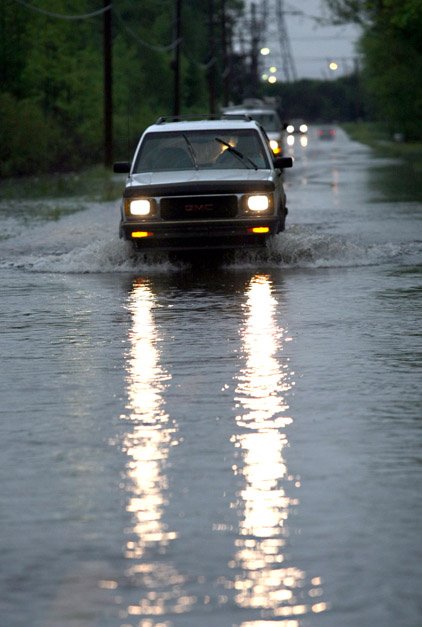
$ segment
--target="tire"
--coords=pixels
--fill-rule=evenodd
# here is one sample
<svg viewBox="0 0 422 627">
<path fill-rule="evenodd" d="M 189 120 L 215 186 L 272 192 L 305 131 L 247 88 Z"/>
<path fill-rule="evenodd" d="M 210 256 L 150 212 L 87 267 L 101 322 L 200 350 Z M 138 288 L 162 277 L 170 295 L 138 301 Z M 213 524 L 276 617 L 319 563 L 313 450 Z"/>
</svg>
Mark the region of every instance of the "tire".
<svg viewBox="0 0 422 627">
<path fill-rule="evenodd" d="M 287 208 L 284 208 L 283 213 L 280 210 L 280 217 L 277 230 L 277 233 L 282 232 L 285 230 L 285 226 L 286 218 L 288 212 Z"/>
</svg>

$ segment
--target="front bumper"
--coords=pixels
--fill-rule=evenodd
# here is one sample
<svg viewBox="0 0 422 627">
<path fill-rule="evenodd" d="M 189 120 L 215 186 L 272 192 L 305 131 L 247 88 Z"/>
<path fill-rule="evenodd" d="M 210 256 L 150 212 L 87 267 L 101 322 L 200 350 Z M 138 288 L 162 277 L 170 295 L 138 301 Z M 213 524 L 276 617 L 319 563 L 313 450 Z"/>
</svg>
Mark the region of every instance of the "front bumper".
<svg viewBox="0 0 422 627">
<path fill-rule="evenodd" d="M 268 237 L 278 232 L 279 220 L 276 216 L 264 218 L 224 221 L 225 222 L 207 221 L 189 222 L 185 221 L 171 222 L 121 222 L 119 231 L 122 238 L 133 242 L 140 250 L 163 250 L 167 251 L 178 250 L 218 249 L 222 250 L 238 248 L 259 248 L 264 246 Z M 136 236 L 137 232 L 143 236 Z"/>
</svg>

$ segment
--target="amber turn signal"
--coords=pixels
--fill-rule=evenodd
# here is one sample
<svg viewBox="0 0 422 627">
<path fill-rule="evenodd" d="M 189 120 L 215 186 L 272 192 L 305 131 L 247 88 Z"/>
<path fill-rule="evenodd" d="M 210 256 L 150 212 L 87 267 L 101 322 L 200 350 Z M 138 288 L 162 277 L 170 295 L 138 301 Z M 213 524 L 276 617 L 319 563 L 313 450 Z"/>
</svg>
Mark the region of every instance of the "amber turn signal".
<svg viewBox="0 0 422 627">
<path fill-rule="evenodd" d="M 134 231 L 131 233 L 131 237 L 134 238 L 144 238 L 148 237 L 153 236 L 153 234 L 152 232 L 144 231 Z"/>
<path fill-rule="evenodd" d="M 268 233 L 270 232 L 270 228 L 266 226 L 261 226 L 257 227 L 252 227 L 248 229 L 249 232 L 257 234 L 263 234 Z"/>
</svg>

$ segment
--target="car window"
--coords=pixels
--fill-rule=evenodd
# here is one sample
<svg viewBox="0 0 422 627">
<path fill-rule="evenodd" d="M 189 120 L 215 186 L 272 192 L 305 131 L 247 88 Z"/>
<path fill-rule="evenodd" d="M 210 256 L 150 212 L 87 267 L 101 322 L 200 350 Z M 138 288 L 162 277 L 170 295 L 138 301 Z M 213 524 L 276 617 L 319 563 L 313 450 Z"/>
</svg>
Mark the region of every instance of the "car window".
<svg viewBox="0 0 422 627">
<path fill-rule="evenodd" d="M 137 155 L 133 173 L 161 171 L 199 169 L 242 169 L 254 167 L 261 168 L 270 168 L 268 157 L 260 136 L 255 130 L 239 130 L 229 131 L 225 130 L 173 132 L 148 133 L 143 139 Z"/>
<path fill-rule="evenodd" d="M 249 116 L 260 124 L 264 128 L 266 132 L 281 132 L 282 125 L 280 120 L 276 112 L 272 111 L 266 112 L 262 111 L 245 110 L 240 112 L 225 112 L 226 117 L 233 115 L 239 116 L 240 115 L 245 115 Z"/>
<path fill-rule="evenodd" d="M 274 114 L 270 113 L 264 113 L 260 114 L 252 114 L 252 117 L 268 132 L 279 132 L 281 128 L 281 124 L 278 119 Z"/>
</svg>

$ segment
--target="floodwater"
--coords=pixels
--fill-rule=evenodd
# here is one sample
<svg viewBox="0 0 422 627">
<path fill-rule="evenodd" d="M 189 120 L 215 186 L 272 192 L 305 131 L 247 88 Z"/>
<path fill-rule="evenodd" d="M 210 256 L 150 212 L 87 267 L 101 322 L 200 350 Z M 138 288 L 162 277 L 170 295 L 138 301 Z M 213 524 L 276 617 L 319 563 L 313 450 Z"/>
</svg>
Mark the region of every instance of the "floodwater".
<svg viewBox="0 0 422 627">
<path fill-rule="evenodd" d="M 263 255 L 246 254 L 221 265 L 213 257 L 204 265 L 136 258 L 117 236 L 118 201 L 85 195 L 42 195 L 34 181 L 34 195 L 4 194 L 0 203 L 1 374 L 0 469 L 0 625 L 8 627 L 416 627 L 421 624 L 421 340 L 421 200 L 415 173 L 399 161 L 375 158 L 367 148 L 351 141 L 338 129 L 335 141 L 319 141 L 313 128 L 305 147 L 295 138 L 295 167 L 285 175 L 289 212 L 287 229 Z"/>
</svg>

